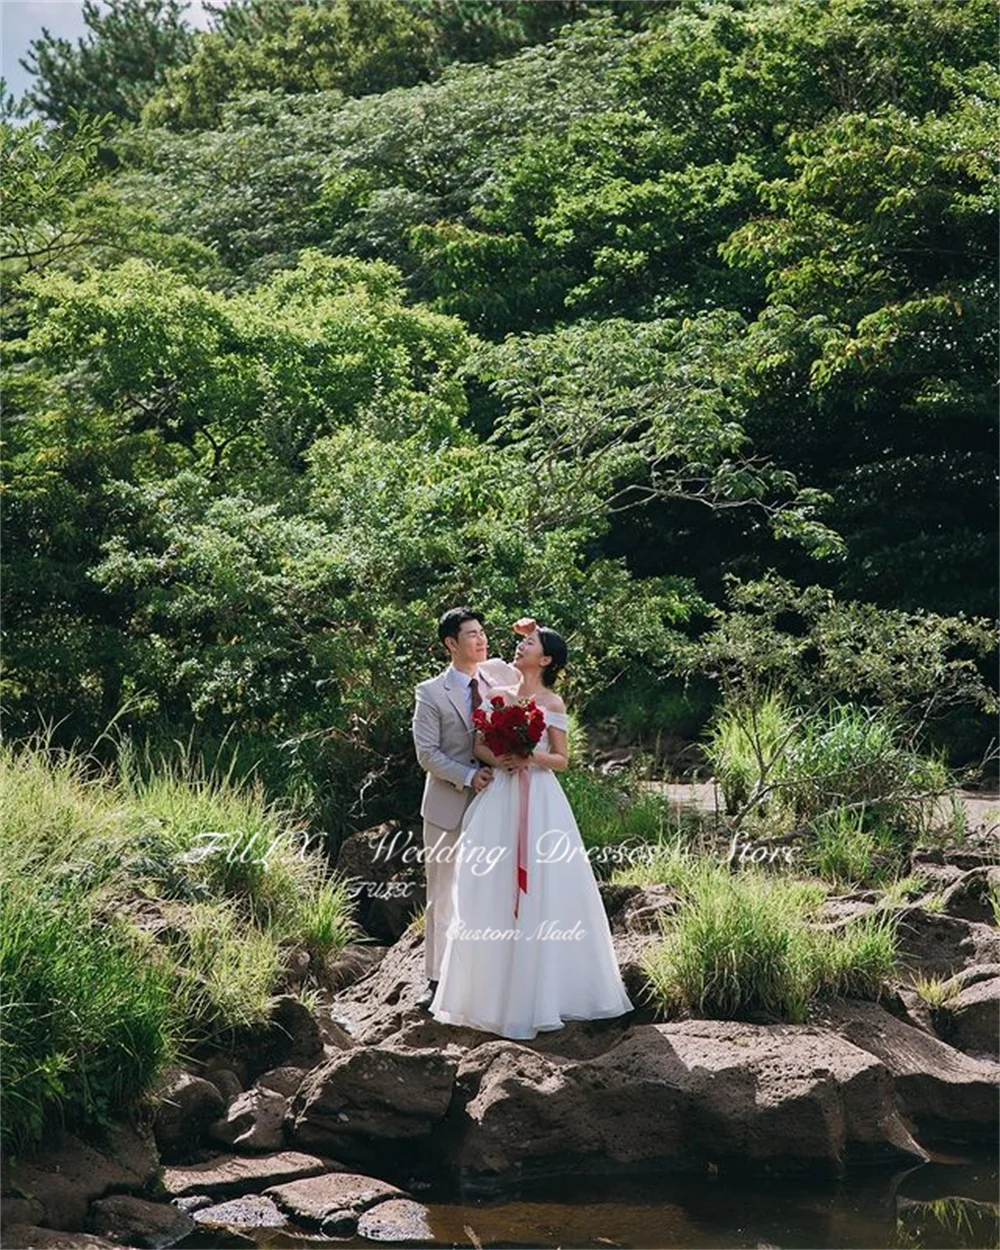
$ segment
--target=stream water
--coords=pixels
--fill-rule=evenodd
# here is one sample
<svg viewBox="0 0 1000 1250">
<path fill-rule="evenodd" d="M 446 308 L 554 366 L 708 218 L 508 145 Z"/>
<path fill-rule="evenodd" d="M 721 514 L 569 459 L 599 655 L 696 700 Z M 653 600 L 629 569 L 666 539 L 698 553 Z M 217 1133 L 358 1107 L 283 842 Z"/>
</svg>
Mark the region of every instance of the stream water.
<svg viewBox="0 0 1000 1250">
<path fill-rule="evenodd" d="M 998 1172 L 996 1157 L 935 1157 L 934 1161 L 905 1170 L 878 1168 L 852 1171 L 840 1181 L 735 1181 L 723 1178 L 656 1177 L 567 1179 L 528 1183 L 502 1197 L 456 1202 L 428 1187 L 412 1195 L 428 1208 L 430 1226 L 440 1246 L 502 1248 L 672 1250 L 809 1248 L 813 1250 L 1000 1250 Z M 208 1250 L 252 1244 L 260 1250 L 327 1246 L 370 1247 L 379 1244 L 361 1237 L 331 1238 L 285 1230 L 264 1229 L 246 1233 L 254 1240 L 228 1239 L 221 1232 L 198 1231 L 179 1243 L 182 1250 Z"/>
</svg>

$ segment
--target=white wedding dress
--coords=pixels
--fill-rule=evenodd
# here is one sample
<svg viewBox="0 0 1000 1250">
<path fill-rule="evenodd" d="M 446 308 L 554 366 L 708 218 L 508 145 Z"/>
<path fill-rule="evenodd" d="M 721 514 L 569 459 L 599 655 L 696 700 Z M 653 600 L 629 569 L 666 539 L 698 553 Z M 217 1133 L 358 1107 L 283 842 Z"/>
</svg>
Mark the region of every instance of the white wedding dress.
<svg viewBox="0 0 1000 1250">
<path fill-rule="evenodd" d="M 464 818 L 452 897 L 454 919 L 450 927 L 438 987 L 428 1010 L 442 1023 L 469 1026 L 510 1038 L 531 1039 L 540 1031 L 560 1029 L 567 1020 L 617 1017 L 634 1009 L 623 985 L 602 900 L 571 808 L 553 770 L 531 767 L 527 810 L 526 891 L 518 890 L 517 866 L 521 779 L 497 768 L 489 785 L 471 801 Z M 567 729 L 567 716 L 545 710 L 546 725 Z M 547 727 L 536 749 L 549 750 Z"/>
</svg>

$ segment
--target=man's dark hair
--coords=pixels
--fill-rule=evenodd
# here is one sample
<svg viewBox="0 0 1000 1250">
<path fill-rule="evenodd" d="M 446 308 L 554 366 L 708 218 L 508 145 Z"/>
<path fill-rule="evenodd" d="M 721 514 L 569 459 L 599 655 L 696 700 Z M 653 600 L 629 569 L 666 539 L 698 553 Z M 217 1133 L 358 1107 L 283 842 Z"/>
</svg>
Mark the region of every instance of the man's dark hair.
<svg viewBox="0 0 1000 1250">
<path fill-rule="evenodd" d="M 484 625 L 483 615 L 466 606 L 460 606 L 448 610 L 440 618 L 438 628 L 439 641 L 443 644 L 446 638 L 450 637 L 457 640 L 460 629 L 463 623 L 469 620 L 476 620 L 480 625 Z"/>
</svg>

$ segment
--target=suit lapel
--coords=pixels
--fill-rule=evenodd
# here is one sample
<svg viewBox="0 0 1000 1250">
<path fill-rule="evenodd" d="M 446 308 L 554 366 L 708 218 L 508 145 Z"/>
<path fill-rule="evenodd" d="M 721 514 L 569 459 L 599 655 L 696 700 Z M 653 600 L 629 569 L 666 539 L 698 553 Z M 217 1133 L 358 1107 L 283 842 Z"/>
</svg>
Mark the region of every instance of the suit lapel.
<svg viewBox="0 0 1000 1250">
<path fill-rule="evenodd" d="M 458 685 L 459 677 L 450 673 L 445 676 L 443 684 L 445 691 L 450 701 L 459 713 L 463 722 L 470 731 L 474 728 L 469 713 L 464 691 Z"/>
</svg>

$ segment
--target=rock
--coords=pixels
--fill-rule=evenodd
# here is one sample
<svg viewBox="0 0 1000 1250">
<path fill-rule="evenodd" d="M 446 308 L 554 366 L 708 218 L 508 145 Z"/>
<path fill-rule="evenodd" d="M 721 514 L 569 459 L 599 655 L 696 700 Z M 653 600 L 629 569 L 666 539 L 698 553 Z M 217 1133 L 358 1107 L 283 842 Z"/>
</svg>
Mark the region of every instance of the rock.
<svg viewBox="0 0 1000 1250">
<path fill-rule="evenodd" d="M 824 900 L 817 913 L 815 922 L 817 926 L 834 930 L 846 927 L 876 909 L 873 901 L 852 896 L 833 896 Z"/>
<path fill-rule="evenodd" d="M 166 1162 L 180 1161 L 188 1156 L 192 1148 L 198 1145 L 207 1129 L 225 1112 L 225 1102 L 218 1088 L 210 1081 L 179 1069 L 172 1069 L 165 1073 L 155 1088 L 153 1096 L 157 1103 L 153 1125 L 156 1142 L 162 1157 Z"/>
<path fill-rule="evenodd" d="M 992 846 L 978 847 L 974 846 L 937 848 L 916 848 L 912 854 L 910 871 L 915 874 L 926 873 L 930 867 L 941 866 L 956 868 L 963 872 L 982 867 L 988 867 L 997 863 L 997 855 L 994 836 Z"/>
<path fill-rule="evenodd" d="M 224 1155 L 203 1163 L 165 1168 L 162 1180 L 164 1191 L 176 1198 L 197 1194 L 216 1198 L 258 1192 L 273 1184 L 315 1176 L 343 1166 L 332 1161 L 293 1151 L 286 1151 L 268 1156 L 248 1157 Z"/>
<path fill-rule="evenodd" d="M 223 1099 L 224 1104 L 228 1107 L 243 1091 L 243 1086 L 237 1074 L 230 1068 L 219 1068 L 217 1069 L 204 1071 L 203 1076 L 217 1088 Z"/>
<path fill-rule="evenodd" d="M 362 1214 L 357 1224 L 357 1234 L 372 1241 L 399 1245 L 435 1245 L 438 1240 L 429 1225 L 429 1213 L 426 1207 L 408 1198 L 392 1198 L 380 1203 Z"/>
<path fill-rule="evenodd" d="M 392 821 L 349 836 L 340 847 L 336 868 L 358 891 L 356 898 L 356 919 L 363 929 L 381 942 L 395 943 L 424 905 L 426 896 L 424 867 L 416 855 L 423 852 L 422 828 L 403 829 L 397 821 Z"/>
<path fill-rule="evenodd" d="M 245 1228 L 280 1227 L 286 1223 L 286 1219 L 272 1199 L 261 1195 L 248 1195 L 230 1200 L 222 1204 L 210 1206 L 197 1212 L 195 1219 L 199 1225 Z"/>
<path fill-rule="evenodd" d="M 206 1207 L 213 1205 L 213 1199 L 207 1195 L 203 1194 L 198 1194 L 175 1198 L 171 1200 L 174 1206 L 183 1211 L 192 1214 Z"/>
<path fill-rule="evenodd" d="M 680 900 L 675 890 L 668 885 L 654 885 L 639 888 L 639 892 L 626 900 L 619 913 L 618 920 L 619 931 L 628 934 L 646 934 L 659 936 L 662 931 L 661 922 L 676 912 L 680 905 Z"/>
<path fill-rule="evenodd" d="M 300 1000 L 285 994 L 275 1000 L 269 1022 L 263 1032 L 255 1031 L 247 1041 L 250 1067 L 254 1078 L 277 1067 L 296 1067 L 310 1069 L 324 1058 L 323 1039 L 316 1019 Z"/>
<path fill-rule="evenodd" d="M 935 1021 L 942 1036 L 959 1050 L 984 1056 L 995 1062 L 1000 1056 L 1000 975 L 984 979 L 969 979 L 935 1014 Z"/>
<path fill-rule="evenodd" d="M 39 1221 L 45 1217 L 45 1210 L 43 1205 L 38 1199 L 30 1198 L 4 1197 L 0 1202 L 0 1230 L 12 1225 L 37 1225 Z"/>
<path fill-rule="evenodd" d="M 356 1041 L 369 1045 L 374 1044 L 399 1031 L 406 1019 L 426 1018 L 426 1014 L 414 1006 L 426 987 L 423 935 L 414 927 L 406 932 L 388 951 L 376 970 L 338 996 L 335 1004 L 338 1020 Z"/>
<path fill-rule="evenodd" d="M 238 1097 L 228 1109 L 227 1114 L 212 1125 L 210 1134 L 214 1141 L 242 1150 L 268 1152 L 278 1150 L 285 1144 L 283 1124 L 288 1105 L 288 1098 L 274 1090 L 255 1086 Z"/>
<path fill-rule="evenodd" d="M 317 1148 L 348 1159 L 370 1158 L 372 1149 L 378 1149 L 380 1144 L 427 1136 L 448 1111 L 457 1061 L 434 1050 L 410 1051 L 372 1046 L 339 1053 L 308 1076 L 294 1098 L 289 1113 L 292 1140 L 300 1146 Z"/>
<path fill-rule="evenodd" d="M 84 1232 L 71 1232 L 23 1224 L 15 1224 L 3 1227 L 3 1242 L 4 1250 L 121 1250 L 121 1245 L 95 1234 Z"/>
<path fill-rule="evenodd" d="M 334 1052 L 340 1050 L 351 1049 L 361 1044 L 355 1039 L 338 1023 L 324 1012 L 316 1018 L 324 1044 L 324 1050 L 328 1056 Z"/>
<path fill-rule="evenodd" d="M 151 1133 L 119 1123 L 110 1130 L 106 1146 L 99 1148 L 63 1131 L 43 1155 L 19 1158 L 4 1168 L 4 1189 L 40 1204 L 44 1214 L 38 1218 L 55 1230 L 82 1229 L 91 1202 L 113 1192 L 138 1192 L 156 1176 L 158 1161 Z"/>
<path fill-rule="evenodd" d="M 389 949 L 388 945 L 354 943 L 344 947 L 336 957 L 327 963 L 327 983 L 332 992 L 338 992 L 354 984 L 377 968 Z"/>
<path fill-rule="evenodd" d="M 256 1079 L 255 1086 L 259 1089 L 277 1092 L 287 1098 L 291 1098 L 296 1092 L 308 1073 L 308 1069 L 291 1066 L 283 1066 L 264 1073 Z"/>
<path fill-rule="evenodd" d="M 465 1123 L 456 1159 L 464 1175 L 477 1180 L 502 1177 L 514 1170 L 521 1176 L 604 1169 L 609 1161 L 617 1165 L 704 1170 L 711 1164 L 726 1171 L 791 1172 L 813 1169 L 840 1176 L 847 1161 L 927 1159 L 895 1111 L 891 1078 L 885 1067 L 869 1054 L 833 1033 L 803 1025 L 751 1025 L 718 1021 L 689 1021 L 631 1028 L 613 1049 L 580 1063 L 500 1040 L 470 1051 L 458 1069 L 457 1088 Z"/>
<path fill-rule="evenodd" d="M 923 1145 L 949 1147 L 995 1140 L 1000 1067 L 978 1061 L 890 1015 L 876 1004 L 854 1000 L 835 1000 L 822 1006 L 822 1022 L 858 1047 L 877 1057 L 891 1073 L 898 1107 Z"/>
<path fill-rule="evenodd" d="M 952 976 L 966 967 L 1000 962 L 1000 932 L 994 927 L 935 912 L 930 912 L 919 906 L 902 909 L 899 913 L 898 950 L 901 961 L 913 972 L 919 972 L 926 976 Z"/>
<path fill-rule="evenodd" d="M 599 881 L 598 886 L 612 934 L 626 932 L 625 921 L 626 907 L 630 902 L 643 895 L 643 887 L 636 884 L 625 884 Z"/>
<path fill-rule="evenodd" d="M 189 1214 L 168 1203 L 155 1203 L 129 1195 L 113 1195 L 92 1203 L 88 1219 L 91 1230 L 114 1241 L 131 1246 L 157 1250 L 174 1244 L 194 1228 L 194 1221 Z"/>
<path fill-rule="evenodd" d="M 995 925 L 996 921 L 990 900 L 991 890 L 1000 893 L 1000 866 L 991 865 L 978 867 L 967 871 L 945 890 L 941 909 L 948 915 L 979 923 Z"/>
<path fill-rule="evenodd" d="M 356 1230 L 358 1220 L 362 1213 L 388 1198 L 406 1197 L 403 1191 L 386 1182 L 356 1173 L 335 1173 L 299 1181 L 267 1189 L 265 1196 L 272 1198 L 290 1220 L 307 1228 L 320 1229 L 330 1235 L 350 1236 Z"/>
</svg>

